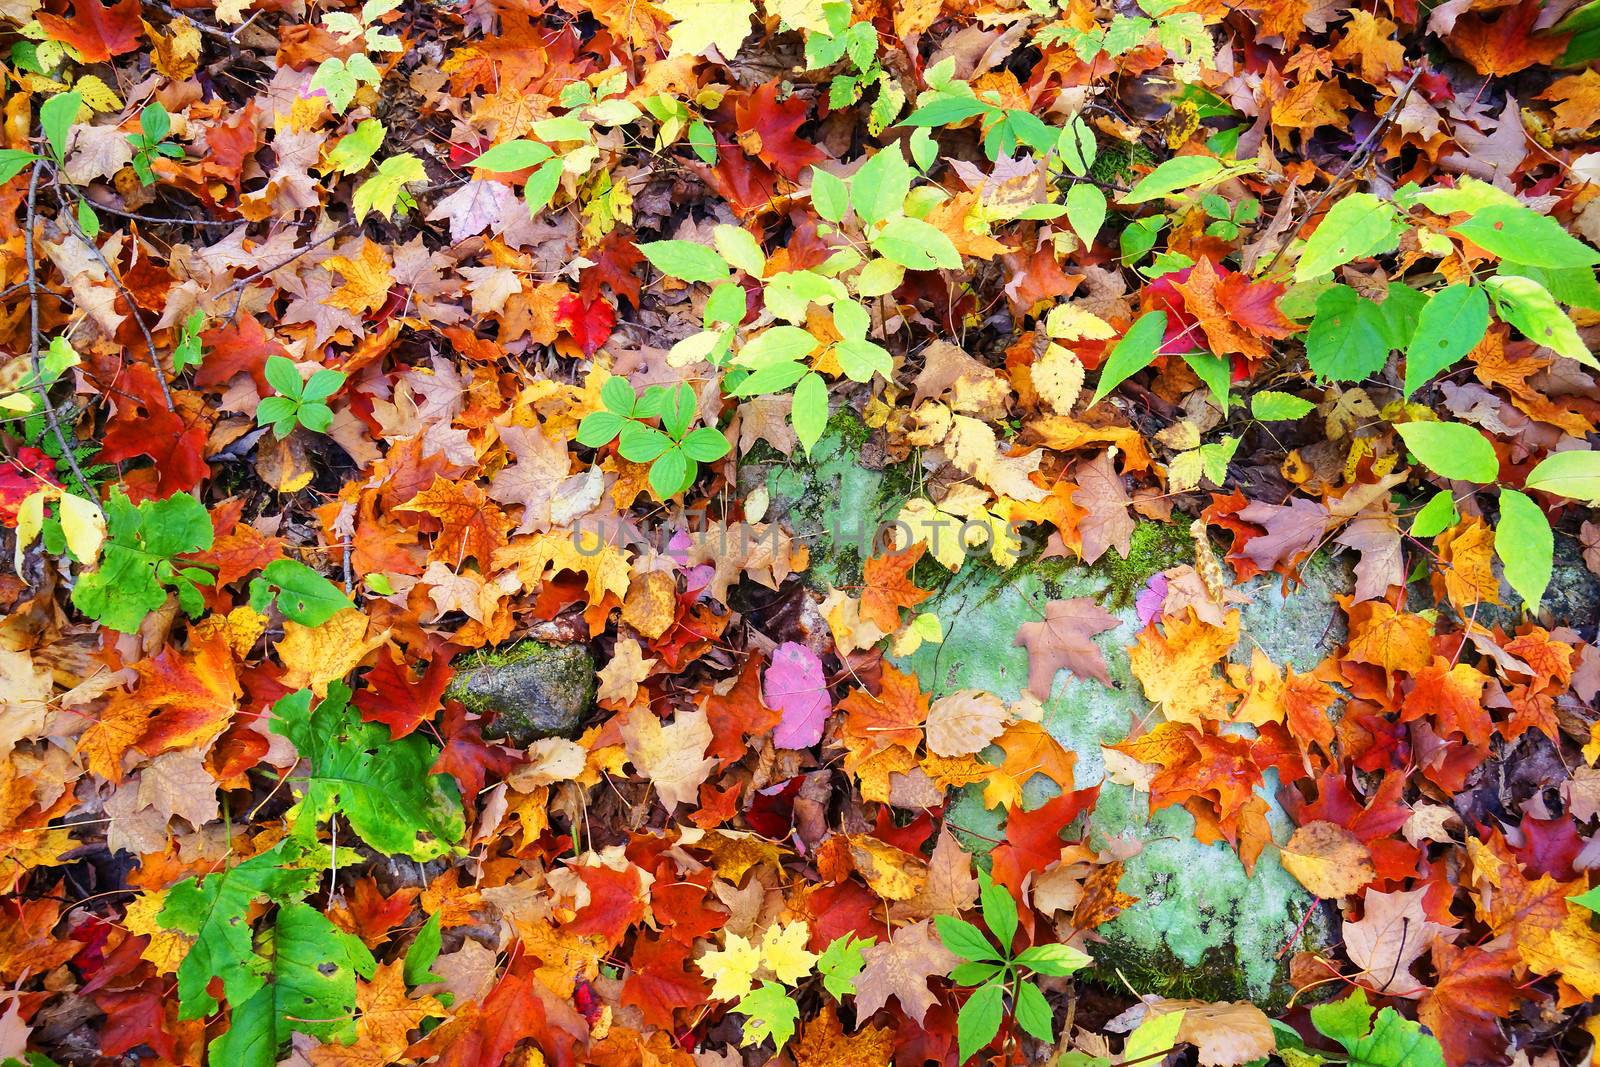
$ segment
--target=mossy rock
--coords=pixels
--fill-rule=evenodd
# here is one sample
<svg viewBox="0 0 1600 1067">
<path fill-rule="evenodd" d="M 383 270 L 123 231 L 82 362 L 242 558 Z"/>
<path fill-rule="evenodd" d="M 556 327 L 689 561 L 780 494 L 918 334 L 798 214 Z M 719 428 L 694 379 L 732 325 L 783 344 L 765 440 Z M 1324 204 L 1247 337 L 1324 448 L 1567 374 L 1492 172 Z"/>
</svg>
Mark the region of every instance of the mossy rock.
<svg viewBox="0 0 1600 1067">
<path fill-rule="evenodd" d="M 469 710 L 486 715 L 493 713 L 483 730 L 485 738 L 505 740 L 522 747 L 536 740 L 556 736 L 577 737 L 594 700 L 596 660 L 586 644 L 552 644 L 528 638 L 497 649 L 483 650 L 465 655 L 454 664 L 456 673 L 444 696 L 461 701 Z"/>
</svg>

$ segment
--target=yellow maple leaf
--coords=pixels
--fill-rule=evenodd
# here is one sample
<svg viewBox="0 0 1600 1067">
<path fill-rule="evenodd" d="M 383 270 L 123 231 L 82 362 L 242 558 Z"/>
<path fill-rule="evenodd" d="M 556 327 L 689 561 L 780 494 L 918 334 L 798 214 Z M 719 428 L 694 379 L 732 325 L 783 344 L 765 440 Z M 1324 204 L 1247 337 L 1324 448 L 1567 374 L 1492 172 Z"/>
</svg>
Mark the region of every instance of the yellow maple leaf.
<svg viewBox="0 0 1600 1067">
<path fill-rule="evenodd" d="M 122 923 L 130 934 L 149 937 L 149 942 L 141 952 L 141 958 L 151 963 L 160 974 L 174 973 L 185 957 L 195 938 L 177 931 L 163 927 L 157 919 L 166 902 L 166 890 L 144 892 L 127 906 Z"/>
<path fill-rule="evenodd" d="M 713 999 L 732 1000 L 740 998 L 753 989 L 753 976 L 762 963 L 761 949 L 739 934 L 728 933 L 724 948 L 707 951 L 695 962 L 702 974 L 714 981 L 709 996 Z"/>
<path fill-rule="evenodd" d="M 1240 617 L 1238 610 L 1229 611 L 1221 628 L 1202 621 L 1190 607 L 1182 618 L 1165 618 L 1164 629 L 1153 622 L 1138 635 L 1137 642 L 1129 654 L 1131 671 L 1140 682 L 1148 700 L 1159 705 L 1169 721 L 1200 725 L 1205 719 L 1228 720 L 1227 707 L 1238 694 L 1232 685 L 1216 674 L 1215 668 L 1238 641 Z"/>
<path fill-rule="evenodd" d="M 805 948 L 810 935 L 809 925 L 802 920 L 788 923 L 775 923 L 764 932 L 760 947 L 762 963 L 779 981 L 792 986 L 810 972 L 819 957 Z"/>
<path fill-rule="evenodd" d="M 326 304 L 357 314 L 375 310 L 383 304 L 393 283 L 392 263 L 386 249 L 365 237 L 360 251 L 355 259 L 342 255 L 330 256 L 321 263 L 325 269 L 338 272 L 344 279 L 345 284 L 323 299 Z"/>
<path fill-rule="evenodd" d="M 517 538 L 494 553 L 493 566 L 497 569 L 515 567 L 524 589 L 536 589 L 542 584 L 547 570 L 570 570 L 588 577 L 586 589 L 590 604 L 598 603 L 609 592 L 621 599 L 626 593 L 630 578 L 630 567 L 625 550 L 603 541 L 597 531 L 585 529 L 571 532 L 557 530 L 524 538 Z"/>
<path fill-rule="evenodd" d="M 319 698 L 326 697 L 328 683 L 344 678 L 369 653 L 387 640 L 390 631 L 387 627 L 377 634 L 370 634 L 370 621 L 358 608 L 345 608 L 319 626 L 311 628 L 287 619 L 284 624 L 284 636 L 275 646 L 285 670 L 282 683 L 292 689 L 310 687 Z"/>
</svg>

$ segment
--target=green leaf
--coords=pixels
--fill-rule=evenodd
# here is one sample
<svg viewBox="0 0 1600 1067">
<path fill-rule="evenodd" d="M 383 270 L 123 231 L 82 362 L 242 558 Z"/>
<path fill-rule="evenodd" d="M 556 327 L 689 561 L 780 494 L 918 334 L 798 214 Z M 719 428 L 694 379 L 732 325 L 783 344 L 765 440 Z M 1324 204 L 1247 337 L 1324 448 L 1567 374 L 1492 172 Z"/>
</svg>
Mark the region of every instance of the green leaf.
<svg viewBox="0 0 1600 1067">
<path fill-rule="evenodd" d="M 297 409 L 296 416 L 300 424 L 309 430 L 319 433 L 325 433 L 332 426 L 332 411 L 326 404 L 319 401 L 303 402 Z"/>
<path fill-rule="evenodd" d="M 1112 350 L 1103 367 L 1091 404 L 1096 403 L 1127 378 L 1149 366 L 1154 361 L 1166 329 L 1166 315 L 1164 311 L 1151 311 L 1140 317 Z"/>
<path fill-rule="evenodd" d="M 1438 491 L 1415 515 L 1410 533 L 1418 538 L 1431 538 L 1459 521 L 1459 514 L 1454 504 L 1451 492 L 1447 489 Z"/>
<path fill-rule="evenodd" d="M 1147 1015 L 1144 1021 L 1130 1033 L 1124 1045 L 1119 1060 L 1126 1063 L 1142 1062 L 1153 1064 L 1160 1062 L 1159 1056 L 1174 1048 L 1178 1043 L 1177 1036 L 1186 1015 L 1185 1010 L 1169 1011 L 1154 1017 Z"/>
<path fill-rule="evenodd" d="M 442 980 L 442 976 L 431 972 L 431 968 L 438 957 L 442 944 L 441 924 L 443 912 L 439 911 L 431 915 L 416 935 L 404 958 L 403 975 L 406 986 L 416 986 L 430 982 Z"/>
<path fill-rule="evenodd" d="M 959 1012 L 957 1020 L 958 1038 L 958 1061 L 964 1063 L 970 1059 L 976 1052 L 989 1044 L 998 1032 L 1003 1015 L 1003 986 L 996 980 L 979 987 L 968 999 Z"/>
<path fill-rule="evenodd" d="M 1132 189 L 1118 197 L 1118 202 L 1124 204 L 1141 204 L 1152 200 L 1164 198 L 1212 179 L 1223 171 L 1223 163 L 1210 156 L 1189 155 L 1175 157 L 1165 161 L 1137 182 Z"/>
<path fill-rule="evenodd" d="M 155 101 L 145 107 L 140 113 L 140 125 L 147 144 L 153 145 L 165 139 L 171 130 L 171 115 L 159 101 Z"/>
<path fill-rule="evenodd" d="M 1140 260 L 1151 251 L 1162 229 L 1168 221 L 1166 215 L 1155 215 L 1133 220 L 1124 228 L 1119 236 L 1119 247 L 1120 257 L 1126 265 L 1132 265 Z"/>
<path fill-rule="evenodd" d="M 651 466 L 648 477 L 651 488 L 663 499 L 668 499 L 687 489 L 692 483 L 697 473 L 697 468 L 685 455 L 681 449 L 671 448 L 660 455 Z"/>
<path fill-rule="evenodd" d="M 1397 246 L 1399 233 L 1394 205 L 1369 193 L 1350 193 L 1337 202 L 1327 213 L 1307 242 L 1295 267 L 1295 280 L 1305 281 L 1328 273 L 1342 264 L 1391 250 Z"/>
<path fill-rule="evenodd" d="M 1310 413 L 1315 407 L 1314 403 L 1285 392 L 1267 390 L 1254 394 L 1251 399 L 1251 411 L 1254 418 L 1263 421 L 1283 421 L 1299 419 Z"/>
<path fill-rule="evenodd" d="M 1453 227 L 1453 231 L 1500 258 L 1537 267 L 1554 269 L 1592 266 L 1600 261 L 1600 253 L 1572 236 L 1555 220 L 1520 203 L 1496 203 L 1479 208 L 1465 221 Z"/>
<path fill-rule="evenodd" d="M 254 954 L 247 911 L 255 900 L 290 901 L 315 890 L 322 869 L 300 866 L 302 853 L 285 841 L 272 848 L 229 869 L 206 875 L 202 881 L 191 877 L 171 887 L 158 917 L 161 925 L 196 938 L 177 971 L 180 1019 L 199 1019 L 216 1011 L 218 1001 L 206 990 L 214 976 L 221 979 L 225 996 L 233 1005 L 241 1005 L 264 986 L 270 965 Z"/>
<path fill-rule="evenodd" d="M 1466 355 L 1485 335 L 1489 322 L 1488 298 L 1481 287 L 1465 284 L 1453 284 L 1434 294 L 1422 310 L 1416 330 L 1406 351 L 1404 395 L 1408 398 L 1422 385 Z"/>
<path fill-rule="evenodd" d="M 1029 947 L 1017 956 L 1014 962 L 1027 967 L 1039 973 L 1056 977 L 1068 975 L 1090 965 L 1093 961 L 1092 957 L 1077 948 L 1064 944 L 1043 944 Z"/>
<path fill-rule="evenodd" d="M 808 457 L 824 432 L 829 414 L 828 390 L 824 379 L 813 371 L 801 378 L 796 387 L 792 398 L 791 419 L 796 436 L 804 448 Z"/>
<path fill-rule="evenodd" d="M 1582 894 L 1566 897 L 1567 900 L 1586 908 L 1592 912 L 1600 913 L 1600 884 Z"/>
<path fill-rule="evenodd" d="M 58 164 L 64 161 L 68 134 L 82 106 L 82 95 L 74 90 L 52 96 L 39 106 L 39 115 L 41 128 Z"/>
<path fill-rule="evenodd" d="M 1070 226 L 1086 248 L 1091 247 L 1104 222 L 1107 212 L 1107 201 L 1104 193 L 1094 185 L 1080 182 L 1074 184 L 1068 189 L 1065 202 L 1067 218 Z"/>
<path fill-rule="evenodd" d="M 291 819 L 292 832 L 302 839 L 314 838 L 317 825 L 338 813 L 344 815 L 353 831 L 372 848 L 387 855 L 402 854 L 423 862 L 449 853 L 464 834 L 462 803 L 453 777 L 429 772 L 439 752 L 421 733 L 394 739 L 384 724 L 363 721 L 348 705 L 350 689 L 341 682 L 330 683 L 327 697 L 311 708 L 312 693 L 302 689 L 275 702 L 269 729 L 292 742 L 300 756 L 310 762 L 310 774 L 296 783 L 302 799 Z"/>
<path fill-rule="evenodd" d="M 761 367 L 742 381 L 731 391 L 732 395 L 742 398 L 767 393 L 783 392 L 798 383 L 809 371 L 809 366 L 796 362 L 777 362 Z"/>
<path fill-rule="evenodd" d="M 849 188 L 843 180 L 832 174 L 813 165 L 811 193 L 813 204 L 819 215 L 827 221 L 838 223 L 843 219 L 849 208 Z"/>
<path fill-rule="evenodd" d="M 694 242 L 678 240 L 665 240 L 645 243 L 636 246 L 650 263 L 666 275 L 688 281 L 716 282 L 726 279 L 731 272 L 728 262 L 713 249 Z"/>
<path fill-rule="evenodd" d="M 818 346 L 819 342 L 811 333 L 801 327 L 780 324 L 770 327 L 742 347 L 733 359 L 733 364 L 756 370 L 778 363 L 792 362 L 805 356 Z"/>
<path fill-rule="evenodd" d="M 294 362 L 286 357 L 274 355 L 266 360 L 264 368 L 265 377 L 280 396 L 298 400 L 302 394 L 304 383 Z"/>
<path fill-rule="evenodd" d="M 560 158 L 552 158 L 537 168 L 524 185 L 523 193 L 530 215 L 536 214 L 550 204 L 559 186 L 564 164 Z"/>
<path fill-rule="evenodd" d="M 306 381 L 301 396 L 302 401 L 322 401 L 336 393 L 343 385 L 346 379 L 346 372 L 328 369 L 319 369 Z"/>
<path fill-rule="evenodd" d="M 1313 1024 L 1319 1032 L 1349 1049 L 1356 1042 L 1369 1032 L 1374 1012 L 1363 990 L 1358 988 L 1342 1001 L 1315 1005 L 1309 1010 Z"/>
<path fill-rule="evenodd" d="M 1444 1067 L 1443 1053 L 1437 1039 L 1425 1033 L 1417 1022 L 1407 1020 L 1391 1008 L 1384 1008 L 1373 1021 L 1373 1011 L 1363 990 L 1359 988 L 1344 1001 L 1314 1006 L 1311 1010 L 1312 1021 L 1318 1030 L 1343 1046 L 1349 1054 L 1351 1067 Z"/>
<path fill-rule="evenodd" d="M 247 1001 L 242 1003 L 229 999 L 233 1010 L 228 1029 L 208 1046 L 209 1061 L 245 1067 L 269 1067 L 277 1061 L 277 1050 L 288 1043 L 296 1031 L 332 1042 L 352 1042 L 356 1036 L 355 1013 L 356 975 L 371 978 L 377 963 L 358 938 L 339 929 L 321 912 L 303 903 L 291 903 L 280 908 L 269 937 L 262 940 L 270 980 Z"/>
<path fill-rule="evenodd" d="M 863 383 L 870 381 L 875 373 L 887 379 L 892 371 L 893 361 L 888 351 L 876 343 L 864 340 L 848 339 L 835 344 L 833 353 L 847 377 L 856 382 Z"/>
<path fill-rule="evenodd" d="M 947 949 L 964 959 L 975 961 L 997 961 L 1005 958 L 985 934 L 973 924 L 952 915 L 936 915 L 934 921 L 941 941 Z"/>
<path fill-rule="evenodd" d="M 858 217 L 868 224 L 881 222 L 900 212 L 910 188 L 913 173 L 897 145 L 876 151 L 852 176 L 849 183 L 851 203 Z"/>
<path fill-rule="evenodd" d="M 991 110 L 991 106 L 971 96 L 961 95 L 940 96 L 916 109 L 899 124 L 903 126 L 942 126 L 949 125 Z"/>
<path fill-rule="evenodd" d="M 1018 925 L 1018 910 L 1010 892 L 1004 885 L 996 884 L 985 874 L 980 876 L 980 901 L 983 918 L 999 947 L 1002 958 L 1009 958 L 1011 945 Z M 967 958 L 989 958 L 968 956 Z"/>
<path fill-rule="evenodd" d="M 692 151 L 706 166 L 715 166 L 718 158 L 718 152 L 715 140 L 715 136 L 704 121 L 697 120 L 689 126 L 688 139 Z"/>
<path fill-rule="evenodd" d="M 384 140 L 387 127 L 378 119 L 365 119 L 358 123 L 354 130 L 340 139 L 333 149 L 326 154 L 325 163 L 334 173 L 353 174 L 365 169 Z"/>
<path fill-rule="evenodd" d="M 40 158 L 35 153 L 20 149 L 0 149 L 0 183 L 8 182 L 32 163 Z"/>
<path fill-rule="evenodd" d="M 1054 1042 L 1053 1011 L 1043 994 L 1032 982 L 1018 982 L 1014 1014 L 1017 1022 L 1023 1030 L 1039 1041 L 1050 1043 Z"/>
<path fill-rule="evenodd" d="M 712 427 L 704 426 L 693 430 L 683 438 L 680 446 L 686 457 L 701 463 L 709 463 L 720 459 L 727 454 L 730 449 L 729 442 L 722 432 Z"/>
<path fill-rule="evenodd" d="M 148 613 L 161 607 L 168 597 L 164 584 L 184 584 L 172 571 L 170 560 L 179 554 L 209 549 L 214 539 L 209 512 L 191 495 L 183 492 L 161 500 L 147 500 L 135 507 L 119 489 L 106 504 L 108 534 L 97 569 L 80 575 L 71 595 L 74 604 L 81 612 L 109 628 L 127 633 L 136 632 Z"/>
<path fill-rule="evenodd" d="M 1495 530 L 1495 551 L 1502 561 L 1506 579 L 1530 611 L 1536 615 L 1552 575 L 1554 542 L 1551 528 L 1542 508 L 1523 493 L 1510 489 L 1502 489 L 1500 493 L 1500 518 Z"/>
<path fill-rule="evenodd" d="M 1425 467 L 1445 478 L 1487 483 L 1495 482 L 1499 472 L 1499 462 L 1489 441 L 1475 428 L 1466 424 L 1450 422 L 1411 422 L 1398 425 L 1396 429 L 1409 449 Z"/>
<path fill-rule="evenodd" d="M 1526 277 L 1497 275 L 1486 280 L 1483 284 L 1493 299 L 1500 317 L 1515 327 L 1528 339 L 1593 368 L 1600 369 L 1600 363 L 1581 340 L 1571 319 L 1560 309 L 1547 289 L 1538 282 Z"/>
<path fill-rule="evenodd" d="M 601 388 L 601 399 L 607 411 L 623 416 L 635 414 L 637 399 L 633 388 L 626 376 L 614 375 L 606 379 Z"/>
<path fill-rule="evenodd" d="M 781 1050 L 794 1033 L 799 1016 L 799 1006 L 783 986 L 775 981 L 767 980 L 739 1000 L 732 1010 L 747 1016 L 741 1039 L 741 1046 L 748 1047 L 760 1044 L 771 1037 L 777 1050 Z"/>
<path fill-rule="evenodd" d="M 760 278 L 764 272 L 766 257 L 755 238 L 748 230 L 727 224 L 719 224 L 713 227 L 713 238 L 716 249 L 728 263 L 755 278 Z"/>
<path fill-rule="evenodd" d="M 295 560 L 280 559 L 270 562 L 262 571 L 262 579 L 269 585 L 277 588 L 277 606 L 287 619 L 309 627 L 320 626 L 339 611 L 355 606 L 340 588 L 308 566 Z"/>
<path fill-rule="evenodd" d="M 974 962 L 968 961 L 956 965 L 949 973 L 950 980 L 957 985 L 968 986 L 979 986 L 1005 971 L 1006 964 L 999 962 Z"/>
<path fill-rule="evenodd" d="M 1570 450 L 1550 453 L 1531 471 L 1524 483 L 1524 487 L 1530 490 L 1538 490 L 1585 502 L 1593 506 L 1600 506 L 1600 452 L 1589 450 Z"/>
<path fill-rule="evenodd" d="M 640 463 L 652 462 L 674 446 L 672 440 L 664 431 L 630 420 L 623 426 L 618 438 L 618 453 L 631 462 Z"/>
<path fill-rule="evenodd" d="M 1229 387 L 1231 380 L 1231 361 L 1226 357 L 1207 352 L 1185 353 L 1181 357 L 1210 389 L 1222 411 L 1226 412 L 1230 406 Z"/>
<path fill-rule="evenodd" d="M 843 997 L 855 993 L 855 978 L 865 969 L 864 950 L 875 942 L 875 938 L 858 939 L 853 933 L 847 933 L 829 943 L 817 960 L 816 967 L 822 978 L 824 989 L 838 1001 L 842 1001 Z"/>
<path fill-rule="evenodd" d="M 581 420 L 576 436 L 577 442 L 588 447 L 600 447 L 615 439 L 628 420 L 624 417 L 608 410 L 588 414 Z"/>
<path fill-rule="evenodd" d="M 1387 324 L 1380 305 L 1363 297 L 1349 286 L 1335 285 L 1317 297 L 1315 315 L 1306 336 L 1307 357 L 1311 369 L 1325 379 L 1346 382 L 1358 382 L 1381 370 L 1388 360 L 1390 348 Z"/>
<path fill-rule="evenodd" d="M 962 265 L 961 256 L 945 234 L 926 222 L 905 216 L 896 216 L 870 238 L 871 246 L 886 258 L 911 270 L 960 269 Z"/>
<path fill-rule="evenodd" d="M 372 210 L 387 218 L 392 215 L 404 196 L 404 186 L 410 183 L 426 180 L 426 173 L 421 160 L 409 152 L 384 159 L 374 174 L 355 189 L 351 206 L 358 223 Z"/>
</svg>

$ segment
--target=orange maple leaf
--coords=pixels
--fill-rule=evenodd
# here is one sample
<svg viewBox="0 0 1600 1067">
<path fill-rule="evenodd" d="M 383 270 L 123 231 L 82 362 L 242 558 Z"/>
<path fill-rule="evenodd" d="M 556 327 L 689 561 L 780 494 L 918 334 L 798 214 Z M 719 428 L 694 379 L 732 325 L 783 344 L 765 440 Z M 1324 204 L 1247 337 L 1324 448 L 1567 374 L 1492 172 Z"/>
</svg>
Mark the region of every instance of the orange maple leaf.
<svg viewBox="0 0 1600 1067">
<path fill-rule="evenodd" d="M 1181 618 L 1166 618 L 1164 628 L 1153 622 L 1142 631 L 1129 655 L 1132 673 L 1139 680 L 1148 699 L 1159 705 L 1168 720 L 1198 725 L 1207 720 L 1229 719 L 1228 707 L 1239 694 L 1232 685 L 1216 674 L 1215 668 L 1238 642 L 1240 615 L 1236 609 L 1228 613 L 1221 628 L 1200 620 L 1191 606 Z"/>
<path fill-rule="evenodd" d="M 915 674 L 901 672 L 888 663 L 883 663 L 880 693 L 875 696 L 864 688 L 854 689 L 837 707 L 845 713 L 841 733 L 846 739 L 859 743 L 850 747 L 870 752 L 898 744 L 914 750 L 923 737 L 922 725 L 926 720 L 929 710 L 928 696 L 921 691 Z"/>
<path fill-rule="evenodd" d="M 469 556 L 487 567 L 497 550 L 506 546 L 509 519 L 475 482 L 448 479 L 437 474 L 431 486 L 394 510 L 421 513 L 435 517 L 442 527 L 429 554 L 430 560 L 441 560 L 456 568 Z"/>
<path fill-rule="evenodd" d="M 906 549 L 869 559 L 865 564 L 860 609 L 861 617 L 886 633 L 892 633 L 900 628 L 900 608 L 913 608 L 932 595 L 932 591 L 918 588 L 911 579 L 910 571 L 926 552 L 927 542 L 918 541 Z"/>
</svg>

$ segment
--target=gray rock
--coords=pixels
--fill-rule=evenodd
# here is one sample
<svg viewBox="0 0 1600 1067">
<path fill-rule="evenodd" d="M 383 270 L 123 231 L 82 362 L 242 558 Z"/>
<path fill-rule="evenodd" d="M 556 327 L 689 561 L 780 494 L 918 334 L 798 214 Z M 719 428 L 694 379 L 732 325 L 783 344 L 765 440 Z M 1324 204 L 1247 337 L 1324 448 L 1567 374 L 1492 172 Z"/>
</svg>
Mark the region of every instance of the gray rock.
<svg viewBox="0 0 1600 1067">
<path fill-rule="evenodd" d="M 456 673 L 444 696 L 461 701 L 468 709 L 481 714 L 495 713 L 484 730 L 484 737 L 506 740 L 521 747 L 541 738 L 577 735 L 594 700 L 596 660 L 586 644 L 553 644 L 527 638 L 497 649 L 469 653 L 455 664 Z"/>
<path fill-rule="evenodd" d="M 1008 701 L 1019 697 L 1028 680 L 1028 652 L 1012 643 L 1020 625 L 1038 620 L 1041 607 L 1052 599 L 1092 596 L 1122 622 L 1098 638 L 1114 687 L 1060 673 L 1043 708 L 1045 728 L 1076 755 L 1075 788 L 1101 783 L 1101 797 L 1085 823 L 1091 843 L 1131 837 L 1143 847 L 1126 863 L 1120 888 L 1140 901 L 1097 931 L 1105 940 L 1090 948 L 1098 963 L 1083 976 L 1119 990 L 1130 980 L 1140 992 L 1206 999 L 1246 999 L 1281 1006 L 1291 995 L 1284 944 L 1315 948 L 1331 940 L 1328 918 L 1268 847 L 1250 875 L 1227 845 L 1196 841 L 1193 818 L 1180 807 L 1151 811 L 1148 794 L 1104 779 L 1102 746 L 1124 740 L 1135 722 L 1159 718 L 1130 672 L 1127 653 L 1140 628 L 1132 601 L 1152 573 L 1193 559 L 1194 546 L 1182 527 L 1139 523 L 1127 560 L 1112 551 L 1093 568 L 1058 559 L 1027 558 L 1003 571 L 984 558 L 970 558 L 953 577 L 930 568 L 923 585 L 937 590 L 918 610 L 935 612 L 946 626 L 945 639 L 900 659 L 934 698 L 967 687 L 989 691 Z M 807 462 L 776 462 L 765 475 L 775 510 L 799 528 L 814 531 L 812 576 L 829 585 L 859 582 L 861 549 L 848 534 L 896 513 L 902 500 L 917 489 L 916 471 L 908 463 L 872 471 L 860 455 L 864 436 L 835 422 Z M 1302 570 L 1303 583 L 1284 594 L 1279 576 L 1267 575 L 1241 587 L 1252 600 L 1241 610 L 1243 634 L 1234 659 L 1245 663 L 1257 642 L 1277 661 L 1308 672 L 1344 638 L 1343 617 L 1333 597 L 1353 587 L 1349 566 L 1319 553 Z M 984 806 L 981 786 L 969 786 L 954 795 L 946 817 L 966 848 L 980 854 L 1005 837 L 1004 811 Z M 1276 773 L 1256 792 L 1267 802 L 1273 839 L 1282 845 L 1294 828 L 1276 798 Z M 1024 789 L 1025 805 L 1035 807 L 1058 790 L 1041 775 Z"/>
</svg>

